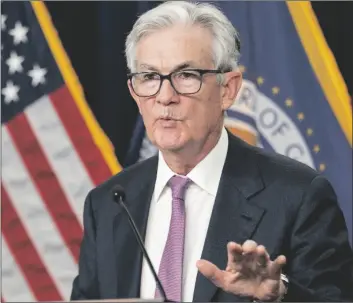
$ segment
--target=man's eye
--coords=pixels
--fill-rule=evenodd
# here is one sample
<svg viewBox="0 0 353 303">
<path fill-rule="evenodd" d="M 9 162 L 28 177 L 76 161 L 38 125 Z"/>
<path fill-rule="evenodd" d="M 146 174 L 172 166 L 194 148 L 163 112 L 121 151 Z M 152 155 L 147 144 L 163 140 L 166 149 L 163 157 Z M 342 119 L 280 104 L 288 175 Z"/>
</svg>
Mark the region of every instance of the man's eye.
<svg viewBox="0 0 353 303">
<path fill-rule="evenodd" d="M 143 74 L 142 77 L 143 80 L 158 80 L 159 78 L 158 74 L 153 73 L 149 73 L 147 74 Z"/>
<path fill-rule="evenodd" d="M 196 72 L 188 72 L 190 71 L 186 72 L 187 71 L 178 73 L 177 77 L 179 78 L 186 79 L 192 79 L 199 78 L 200 76 L 200 74 Z"/>
</svg>

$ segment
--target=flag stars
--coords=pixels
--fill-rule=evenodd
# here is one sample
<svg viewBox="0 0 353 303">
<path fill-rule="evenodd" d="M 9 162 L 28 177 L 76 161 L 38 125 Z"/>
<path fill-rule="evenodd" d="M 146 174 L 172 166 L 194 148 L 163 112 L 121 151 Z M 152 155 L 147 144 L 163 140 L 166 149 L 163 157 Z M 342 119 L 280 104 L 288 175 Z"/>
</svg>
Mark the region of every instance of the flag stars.
<svg viewBox="0 0 353 303">
<path fill-rule="evenodd" d="M 264 78 L 260 77 L 258 77 L 257 80 L 258 85 L 262 85 L 264 82 Z"/>
<path fill-rule="evenodd" d="M 308 136 L 312 136 L 313 134 L 313 129 L 312 128 L 308 128 L 306 131 L 306 132 Z"/>
<path fill-rule="evenodd" d="M 299 121 L 303 121 L 305 117 L 304 115 L 305 114 L 301 112 L 299 113 L 298 113 L 297 117 Z"/>
<path fill-rule="evenodd" d="M 10 54 L 10 56 L 6 61 L 7 66 L 8 64 L 9 70 L 9 74 L 13 74 L 17 72 L 22 72 L 23 70 L 22 64 L 24 60 L 24 57 L 20 56 L 18 56 L 16 52 L 12 51 Z"/>
<path fill-rule="evenodd" d="M 316 146 L 315 144 L 313 150 L 315 153 L 319 153 L 320 151 L 320 149 L 319 145 L 316 144 Z"/>
<path fill-rule="evenodd" d="M 15 102 L 19 100 L 18 93 L 20 89 L 19 86 L 15 85 L 14 84 L 12 81 L 8 81 L 7 80 L 6 85 L 2 90 L 2 94 L 5 96 L 4 101 L 6 104 L 10 104 L 11 102 Z"/>
<path fill-rule="evenodd" d="M 27 34 L 29 29 L 27 28 L 29 27 L 25 27 L 20 23 L 22 22 L 16 22 L 15 25 L 15 27 L 9 31 L 9 33 L 12 37 L 13 35 L 13 43 L 16 45 L 20 44 L 22 42 L 24 43 L 28 41 Z"/>
<path fill-rule="evenodd" d="M 272 90 L 273 95 L 278 95 L 280 90 L 279 87 L 273 87 Z"/>
<path fill-rule="evenodd" d="M 285 105 L 290 108 L 291 107 L 293 106 L 293 101 L 291 99 L 287 98 L 285 101 Z"/>
<path fill-rule="evenodd" d="M 322 172 L 326 170 L 326 165 L 323 163 L 322 162 L 319 166 L 320 173 L 321 172 Z"/>
<path fill-rule="evenodd" d="M 44 84 L 46 80 L 45 81 L 45 76 L 47 73 L 47 69 L 43 68 L 42 68 L 37 64 L 35 64 L 32 70 L 29 71 L 28 74 L 32 79 L 32 86 L 35 87 L 39 85 L 40 84 Z"/>
<path fill-rule="evenodd" d="M 1 15 L 1 30 L 6 30 L 6 23 L 5 23 L 7 19 L 7 16 L 5 15 Z"/>
</svg>

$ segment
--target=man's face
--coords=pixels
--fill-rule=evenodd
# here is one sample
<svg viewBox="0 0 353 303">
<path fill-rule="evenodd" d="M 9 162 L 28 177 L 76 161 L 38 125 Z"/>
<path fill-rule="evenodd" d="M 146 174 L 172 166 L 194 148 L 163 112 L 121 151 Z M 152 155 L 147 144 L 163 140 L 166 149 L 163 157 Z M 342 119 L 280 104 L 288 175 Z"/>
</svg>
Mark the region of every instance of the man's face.
<svg viewBox="0 0 353 303">
<path fill-rule="evenodd" d="M 202 85 L 200 91 L 191 95 L 180 95 L 173 88 L 168 80 L 164 80 L 159 93 L 151 97 L 139 97 L 132 91 L 130 79 L 128 83 L 130 92 L 134 98 L 142 115 L 148 136 L 152 142 L 162 151 L 178 151 L 194 144 L 204 143 L 212 132 L 219 130 L 223 120 L 223 111 L 231 105 L 240 86 L 241 77 L 237 72 L 227 73 L 225 82 L 233 87 L 229 90 L 228 85 L 218 85 L 215 74 L 207 74 L 203 76 Z M 207 30 L 197 26 L 187 27 L 179 26 L 166 29 L 151 34 L 139 41 L 136 54 L 137 72 L 157 72 L 161 74 L 168 74 L 172 71 L 187 69 L 214 69 L 212 58 L 212 36 Z"/>
</svg>

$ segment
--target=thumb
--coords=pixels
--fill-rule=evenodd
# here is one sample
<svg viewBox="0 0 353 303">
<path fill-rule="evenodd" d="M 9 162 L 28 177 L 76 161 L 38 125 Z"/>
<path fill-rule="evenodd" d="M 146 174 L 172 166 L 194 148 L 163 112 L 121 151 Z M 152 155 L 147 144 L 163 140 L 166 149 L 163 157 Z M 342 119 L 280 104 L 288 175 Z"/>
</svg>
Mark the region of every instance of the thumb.
<svg viewBox="0 0 353 303">
<path fill-rule="evenodd" d="M 215 285 L 218 287 L 222 287 L 224 278 L 224 274 L 222 270 L 220 270 L 217 266 L 210 262 L 206 260 L 201 260 L 197 261 L 196 265 L 201 274 L 205 276 L 208 279 Z"/>
</svg>

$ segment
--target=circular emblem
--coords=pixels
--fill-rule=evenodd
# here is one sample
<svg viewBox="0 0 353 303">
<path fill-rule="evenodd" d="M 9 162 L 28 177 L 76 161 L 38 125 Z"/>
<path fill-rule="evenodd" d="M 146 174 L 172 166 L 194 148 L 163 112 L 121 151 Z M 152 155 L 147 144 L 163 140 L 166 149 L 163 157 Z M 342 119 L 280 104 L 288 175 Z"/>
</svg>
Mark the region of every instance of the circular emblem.
<svg viewBox="0 0 353 303">
<path fill-rule="evenodd" d="M 299 161 L 315 169 L 315 165 L 309 148 L 304 137 L 296 124 L 286 112 L 274 101 L 259 90 L 253 82 L 244 79 L 241 89 L 233 105 L 227 112 L 225 122 L 225 126 L 234 128 L 238 126 L 253 133 L 257 131 L 258 141 L 258 146 L 269 147 L 278 153 Z"/>
</svg>

